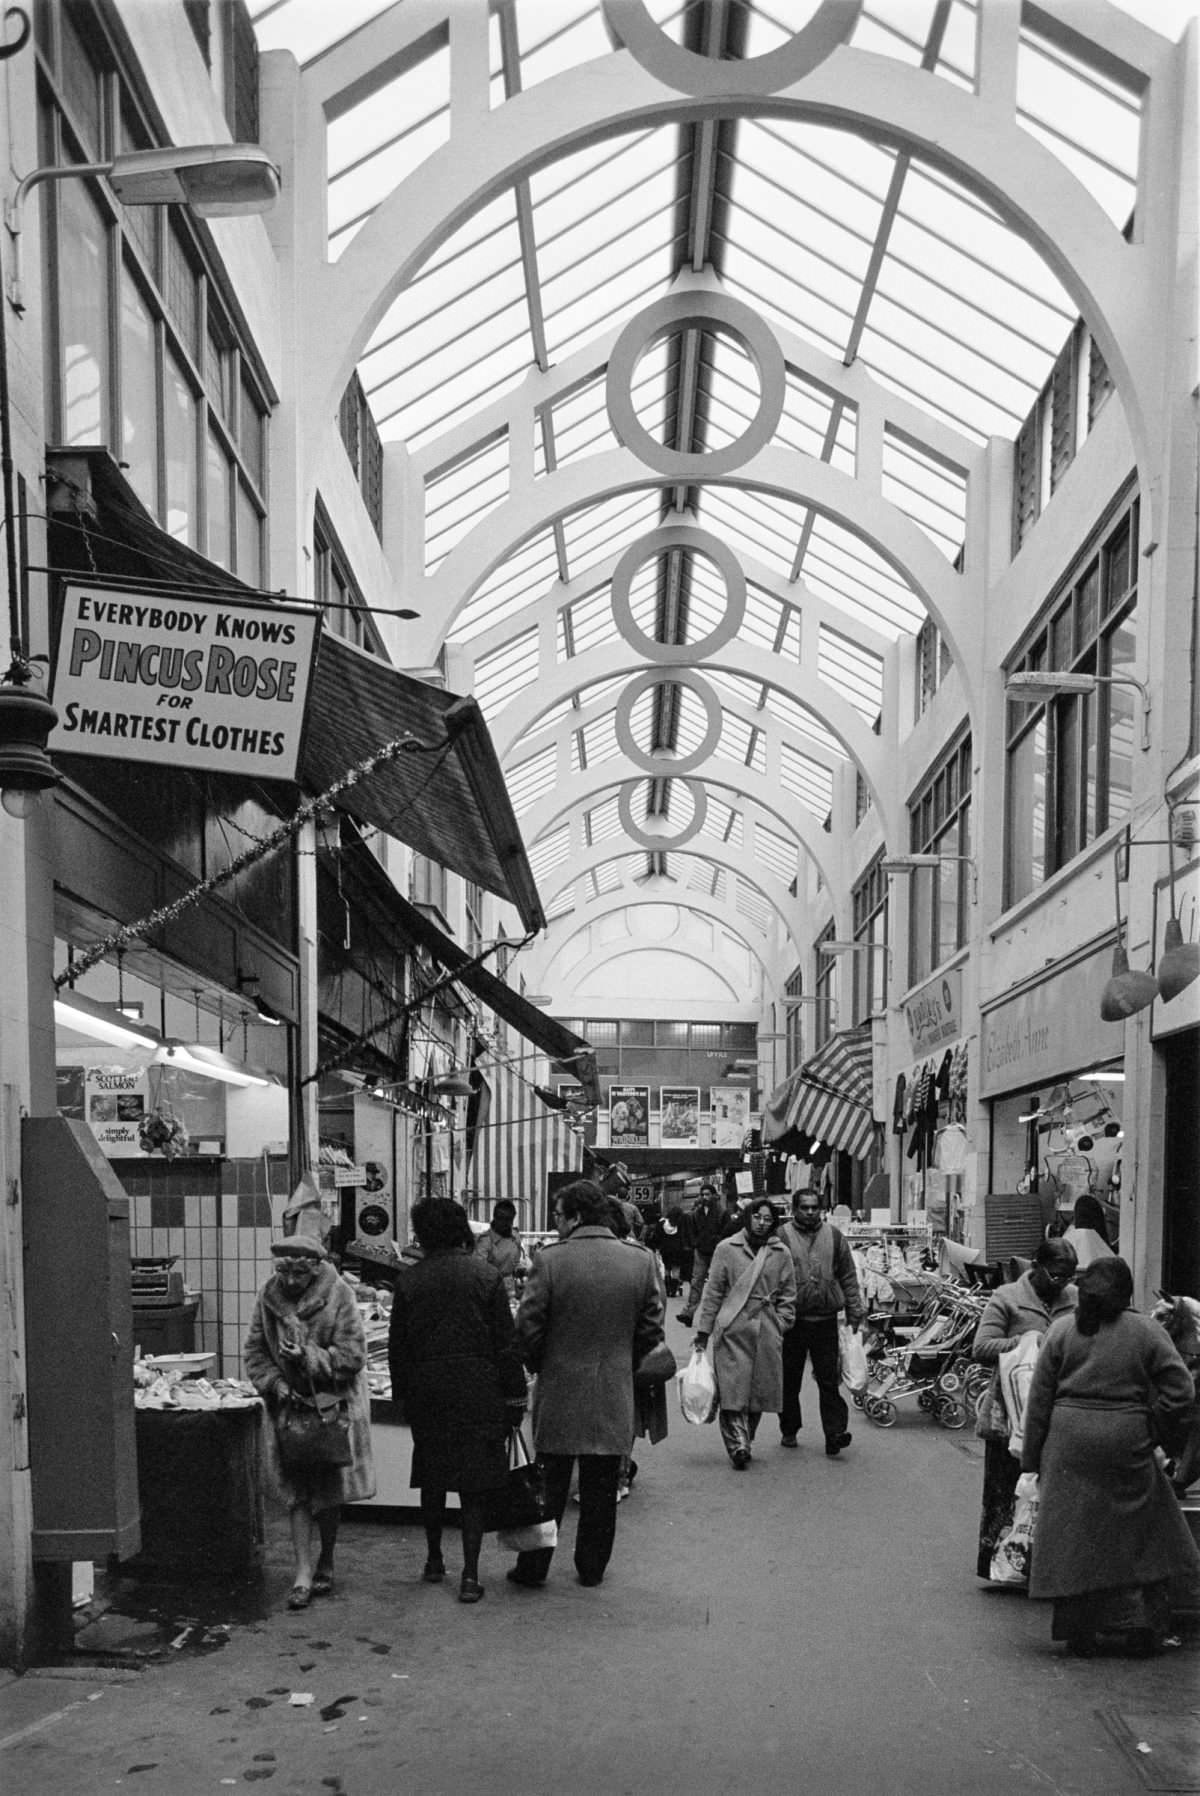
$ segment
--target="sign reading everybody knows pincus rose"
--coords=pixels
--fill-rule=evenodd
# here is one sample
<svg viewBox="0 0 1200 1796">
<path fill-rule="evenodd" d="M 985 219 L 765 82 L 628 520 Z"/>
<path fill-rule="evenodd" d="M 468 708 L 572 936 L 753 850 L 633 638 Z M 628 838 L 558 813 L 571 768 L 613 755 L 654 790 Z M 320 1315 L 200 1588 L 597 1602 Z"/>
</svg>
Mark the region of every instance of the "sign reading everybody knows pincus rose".
<svg viewBox="0 0 1200 1796">
<path fill-rule="evenodd" d="M 68 752 L 289 780 L 296 777 L 318 618 L 312 610 L 221 599 L 172 597 L 70 584 L 66 590 L 52 698 L 60 719 L 48 742 L 49 753 Z"/>
</svg>

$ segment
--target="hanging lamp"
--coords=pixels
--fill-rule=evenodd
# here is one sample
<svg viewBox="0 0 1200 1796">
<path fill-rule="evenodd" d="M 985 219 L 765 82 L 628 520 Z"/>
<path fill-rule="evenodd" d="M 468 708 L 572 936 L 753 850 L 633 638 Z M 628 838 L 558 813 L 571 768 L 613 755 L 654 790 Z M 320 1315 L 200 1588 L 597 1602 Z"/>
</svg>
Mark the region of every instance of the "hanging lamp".
<svg viewBox="0 0 1200 1796">
<path fill-rule="evenodd" d="M 1168 829 L 1168 843 L 1170 914 L 1164 933 L 1164 947 L 1157 966 L 1157 984 L 1163 1000 L 1169 1002 L 1200 975 L 1200 942 L 1184 942 L 1175 904 L 1174 832 Z"/>
<path fill-rule="evenodd" d="M 1123 938 L 1123 926 L 1120 913 L 1118 859 L 1120 848 L 1114 852 L 1113 862 L 1117 928 L 1117 942 L 1114 949 L 1111 975 L 1101 995 L 1100 1012 L 1102 1019 L 1108 1021 L 1121 1021 L 1147 1007 L 1159 993 L 1159 984 L 1150 973 L 1130 968 Z"/>
</svg>

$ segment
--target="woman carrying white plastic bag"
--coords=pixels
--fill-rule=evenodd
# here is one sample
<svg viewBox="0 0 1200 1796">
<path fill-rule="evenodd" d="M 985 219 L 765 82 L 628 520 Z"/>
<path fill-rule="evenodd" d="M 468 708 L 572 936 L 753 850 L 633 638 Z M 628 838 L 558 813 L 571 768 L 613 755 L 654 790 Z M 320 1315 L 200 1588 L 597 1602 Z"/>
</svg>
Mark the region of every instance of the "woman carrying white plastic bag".
<svg viewBox="0 0 1200 1796">
<path fill-rule="evenodd" d="M 712 1260 L 699 1311 L 694 1346 L 703 1350 L 711 1335 L 719 1408 L 718 1419 L 722 1440 L 734 1469 L 742 1471 L 750 1464 L 753 1438 L 763 1411 L 777 1413 L 783 1401 L 782 1337 L 796 1315 L 796 1274 L 791 1253 L 775 1236 L 776 1214 L 769 1198 L 754 1198 L 742 1229 L 718 1244 Z"/>
<path fill-rule="evenodd" d="M 698 1348 L 694 1351 L 688 1364 L 678 1376 L 681 1411 L 685 1420 L 694 1424 L 707 1424 L 715 1420 L 718 1409 L 717 1388 L 710 1359 L 706 1351 Z"/>
</svg>

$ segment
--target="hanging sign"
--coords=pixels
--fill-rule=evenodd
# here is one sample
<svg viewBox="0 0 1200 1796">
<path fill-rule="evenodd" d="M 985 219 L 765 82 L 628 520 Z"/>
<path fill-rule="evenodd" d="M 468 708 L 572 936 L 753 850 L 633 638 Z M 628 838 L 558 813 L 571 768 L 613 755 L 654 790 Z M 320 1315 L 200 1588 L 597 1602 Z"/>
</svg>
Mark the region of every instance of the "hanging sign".
<svg viewBox="0 0 1200 1796">
<path fill-rule="evenodd" d="M 99 587 L 67 585 L 51 696 L 60 719 L 48 742 L 48 750 L 286 780 L 296 777 L 318 618 L 314 610 L 198 596 L 173 597 Z"/>
<path fill-rule="evenodd" d="M 699 1144 L 699 1117 L 700 1087 L 672 1087 L 662 1086 L 660 1092 L 661 1146 L 696 1148 Z"/>
<path fill-rule="evenodd" d="M 961 969 L 948 970 L 929 981 L 904 1000 L 903 1004 L 914 1058 L 930 1052 L 939 1045 L 956 1039 L 962 1034 Z"/>
<path fill-rule="evenodd" d="M 647 1146 L 649 1131 L 649 1087 L 644 1085 L 614 1085 L 609 1087 L 610 1125 L 610 1146 Z"/>
</svg>

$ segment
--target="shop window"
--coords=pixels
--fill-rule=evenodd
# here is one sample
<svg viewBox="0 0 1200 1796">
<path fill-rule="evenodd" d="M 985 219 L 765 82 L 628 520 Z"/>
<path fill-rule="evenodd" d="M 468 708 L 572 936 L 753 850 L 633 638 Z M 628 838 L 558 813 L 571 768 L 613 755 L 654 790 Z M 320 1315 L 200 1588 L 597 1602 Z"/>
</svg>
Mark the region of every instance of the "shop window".
<svg viewBox="0 0 1200 1796">
<path fill-rule="evenodd" d="M 102 179 L 46 184 L 40 195 L 46 300 L 47 437 L 60 444 L 109 445 L 144 504 L 167 531 L 260 586 L 265 537 L 265 428 L 268 405 L 251 350 L 233 331 L 192 223 L 178 208 L 120 206 Z M 39 159 L 46 166 L 102 159 L 108 145 L 143 150 L 159 142 L 122 75 L 99 8 L 81 4 L 48 8 L 39 14 Z"/>
<path fill-rule="evenodd" d="M 842 1025 L 845 1020 L 837 1016 L 838 980 L 837 959 L 823 951 L 823 944 L 835 938 L 834 926 L 831 922 L 822 932 L 815 945 L 816 975 L 813 995 L 819 1000 L 814 1006 L 814 1024 L 813 1035 L 814 1051 L 822 1046 L 834 1031 L 834 1018 Z"/>
<path fill-rule="evenodd" d="M 1133 758 L 1138 732 L 1138 700 L 1135 688 L 1100 683 L 1094 692 L 1028 702 L 1009 699 L 1007 711 L 1006 788 L 1006 904 L 1016 902 L 1081 853 L 1093 840 L 1130 815 Z M 1136 573 L 1137 503 L 1136 498 L 1088 547 L 1005 672 L 1055 670 L 1106 676 L 1135 667 L 1138 647 Z"/>
<path fill-rule="evenodd" d="M 957 743 L 941 761 L 909 805 L 909 851 L 941 856 L 944 863 L 937 868 L 918 868 L 909 878 L 909 929 L 907 985 L 917 984 L 967 943 L 970 883 L 972 872 L 966 861 L 950 858 L 971 856 L 971 738 L 967 736 Z"/>
</svg>

